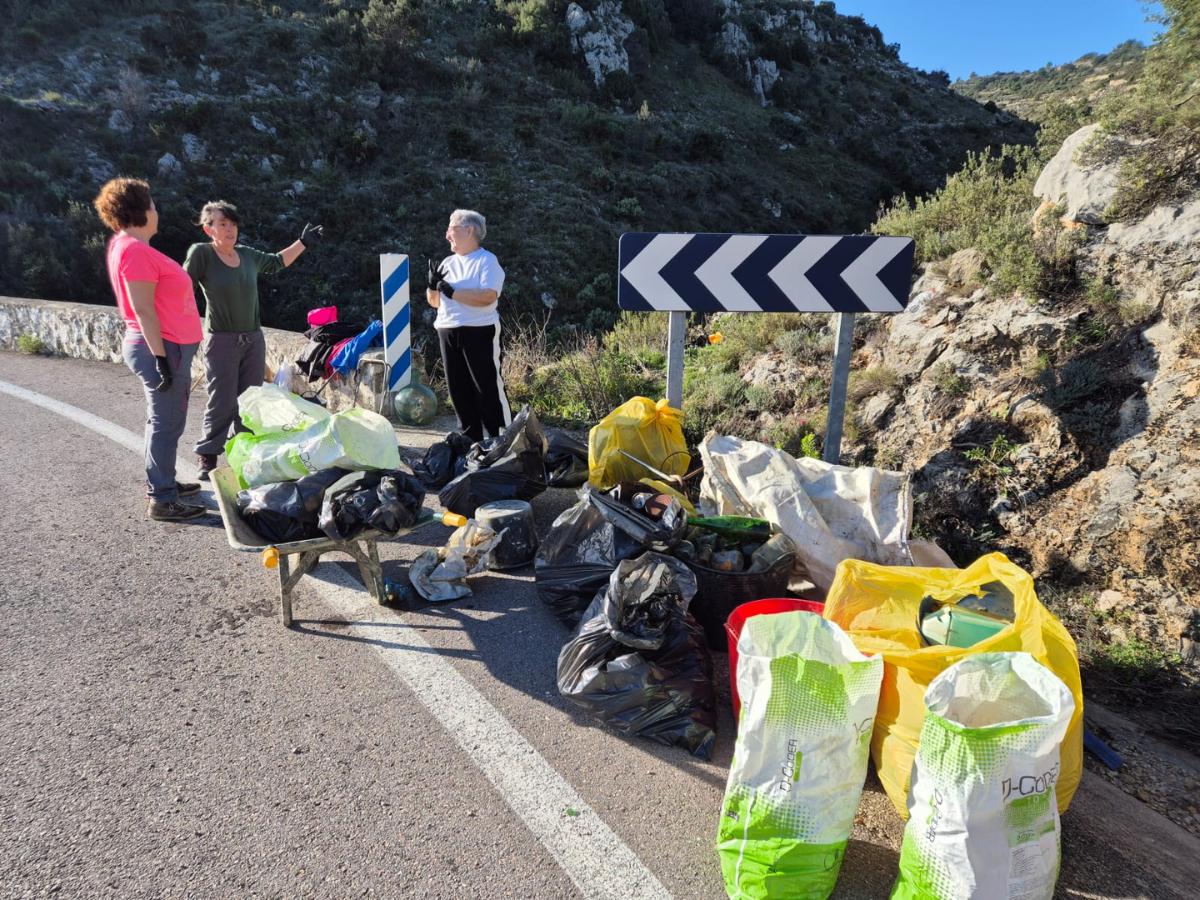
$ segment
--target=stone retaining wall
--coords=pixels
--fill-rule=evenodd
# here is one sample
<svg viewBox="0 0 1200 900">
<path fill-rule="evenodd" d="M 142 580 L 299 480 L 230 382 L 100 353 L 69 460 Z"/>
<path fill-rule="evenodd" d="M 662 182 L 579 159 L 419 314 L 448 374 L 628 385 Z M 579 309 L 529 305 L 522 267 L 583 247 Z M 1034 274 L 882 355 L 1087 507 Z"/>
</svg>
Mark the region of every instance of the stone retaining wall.
<svg viewBox="0 0 1200 900">
<path fill-rule="evenodd" d="M 0 349 L 19 350 L 18 341 L 23 334 L 35 337 L 41 341 L 48 354 L 123 364 L 121 346 L 125 331 L 124 322 L 115 307 L 46 300 L 0 297 Z M 366 353 L 357 378 L 335 379 L 322 390 L 320 396 L 333 412 L 356 405 L 379 411 L 383 382 L 382 350 Z M 303 334 L 264 327 L 267 349 L 268 377 L 273 377 L 281 366 L 292 363 L 300 354 L 307 341 Z M 198 353 L 192 368 L 193 387 L 203 387 L 204 368 L 202 359 Z M 299 394 L 314 388 L 298 374 L 292 378 L 291 389 Z"/>
</svg>

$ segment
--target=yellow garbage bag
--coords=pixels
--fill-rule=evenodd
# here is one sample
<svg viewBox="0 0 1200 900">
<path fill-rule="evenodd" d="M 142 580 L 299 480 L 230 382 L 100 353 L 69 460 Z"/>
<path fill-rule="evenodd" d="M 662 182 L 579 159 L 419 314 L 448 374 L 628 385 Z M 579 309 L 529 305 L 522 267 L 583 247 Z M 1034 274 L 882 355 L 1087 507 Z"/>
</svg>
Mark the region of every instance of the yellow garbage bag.
<svg viewBox="0 0 1200 900">
<path fill-rule="evenodd" d="M 945 669 L 969 655 L 986 652 L 1025 651 L 1065 681 L 1076 703 L 1061 749 L 1061 769 L 1057 776 L 1057 800 L 1060 813 L 1065 812 L 1078 785 L 1082 767 L 1083 701 L 1076 644 L 1064 627 L 1037 599 L 1032 577 L 999 552 L 983 556 L 965 569 L 883 566 L 850 559 L 839 564 L 827 597 L 823 615 L 843 628 L 862 653 L 884 655 L 884 679 L 871 742 L 872 757 L 883 786 L 902 817 L 906 817 L 910 777 L 925 715 L 924 694 L 930 683 Z M 1007 587 L 1014 596 L 1015 623 L 969 648 L 924 645 L 918 629 L 918 610 L 923 597 L 952 602 L 995 580 Z"/>
<path fill-rule="evenodd" d="M 668 405 L 666 400 L 655 401 L 644 397 L 634 397 L 611 412 L 590 430 L 588 448 L 589 482 L 598 489 L 606 490 L 623 481 L 641 481 L 655 476 L 644 467 L 623 455 L 623 451 L 669 475 L 687 475 L 691 460 L 682 431 L 682 412 Z"/>
</svg>

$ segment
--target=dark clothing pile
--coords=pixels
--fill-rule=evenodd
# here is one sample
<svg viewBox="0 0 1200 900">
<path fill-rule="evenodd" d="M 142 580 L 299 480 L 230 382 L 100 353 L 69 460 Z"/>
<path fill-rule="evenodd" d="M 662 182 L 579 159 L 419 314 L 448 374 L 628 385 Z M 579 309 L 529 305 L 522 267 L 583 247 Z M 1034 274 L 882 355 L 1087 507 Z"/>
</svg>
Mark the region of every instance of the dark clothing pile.
<svg viewBox="0 0 1200 900">
<path fill-rule="evenodd" d="M 361 323 L 335 322 L 308 329 L 305 334 L 309 341 L 296 362 L 297 367 L 306 375 L 309 382 L 314 382 L 327 377 L 328 364 L 343 343 L 355 337 L 364 331 L 365 326 Z"/>
</svg>

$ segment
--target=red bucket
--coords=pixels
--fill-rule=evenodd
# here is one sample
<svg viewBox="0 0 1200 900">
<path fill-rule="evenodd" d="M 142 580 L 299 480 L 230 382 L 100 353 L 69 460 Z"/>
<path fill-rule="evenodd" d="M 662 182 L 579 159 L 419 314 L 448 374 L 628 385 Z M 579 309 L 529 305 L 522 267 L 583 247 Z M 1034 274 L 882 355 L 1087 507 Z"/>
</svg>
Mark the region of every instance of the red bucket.
<svg viewBox="0 0 1200 900">
<path fill-rule="evenodd" d="M 796 611 L 804 611 L 822 615 L 824 602 L 792 598 L 768 598 L 745 603 L 735 608 L 729 616 L 725 626 L 728 643 L 728 652 L 731 687 L 731 696 L 735 719 L 740 715 L 740 700 L 738 695 L 736 674 L 738 657 L 737 646 L 740 633 L 746 621 L 753 616 Z"/>
</svg>

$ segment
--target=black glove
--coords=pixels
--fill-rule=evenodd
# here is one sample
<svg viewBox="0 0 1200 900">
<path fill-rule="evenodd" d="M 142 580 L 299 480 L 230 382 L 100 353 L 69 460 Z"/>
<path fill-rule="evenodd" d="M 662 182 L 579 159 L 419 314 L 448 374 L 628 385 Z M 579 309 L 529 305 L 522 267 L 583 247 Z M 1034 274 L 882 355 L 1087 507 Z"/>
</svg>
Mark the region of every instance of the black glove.
<svg viewBox="0 0 1200 900">
<path fill-rule="evenodd" d="M 454 288 L 446 279 L 447 273 L 440 267 L 435 273 L 436 278 L 438 279 L 436 289 L 442 294 L 448 298 L 452 298 L 454 294 Z"/>
<path fill-rule="evenodd" d="M 431 259 L 427 259 L 427 290 L 437 290 L 438 274 L 435 270 Z"/>
<path fill-rule="evenodd" d="M 155 356 L 155 364 L 157 371 L 160 376 L 160 382 L 155 389 L 158 392 L 165 392 L 169 391 L 173 383 L 173 375 L 168 360 L 166 356 Z"/>
<path fill-rule="evenodd" d="M 323 238 L 323 226 L 319 225 L 306 224 L 299 239 L 306 249 L 316 242 Z"/>
</svg>

